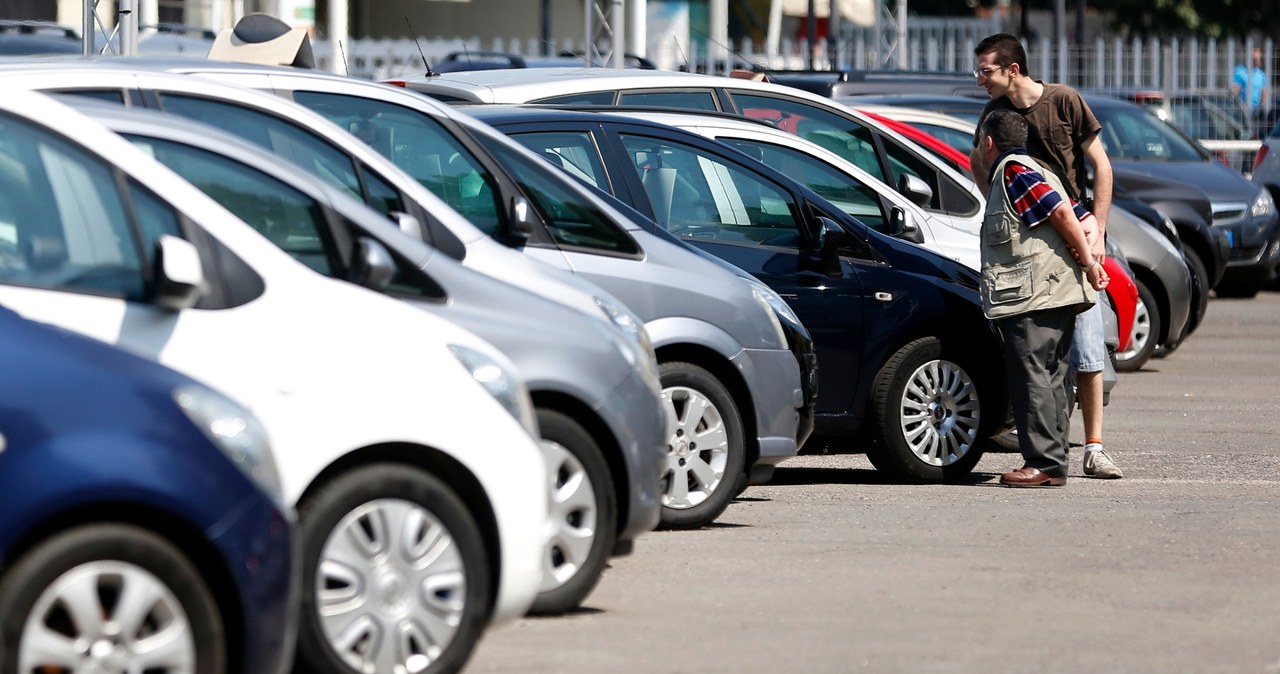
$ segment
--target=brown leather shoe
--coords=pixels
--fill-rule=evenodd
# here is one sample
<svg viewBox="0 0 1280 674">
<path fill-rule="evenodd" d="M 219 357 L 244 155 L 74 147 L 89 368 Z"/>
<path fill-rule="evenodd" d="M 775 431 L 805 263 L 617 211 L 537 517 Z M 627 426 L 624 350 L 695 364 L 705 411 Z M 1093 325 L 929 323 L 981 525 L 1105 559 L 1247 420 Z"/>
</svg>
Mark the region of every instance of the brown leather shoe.
<svg viewBox="0 0 1280 674">
<path fill-rule="evenodd" d="M 1000 480 L 1002 484 L 1012 487 L 1055 487 L 1065 485 L 1067 480 L 1065 476 L 1057 477 L 1049 475 L 1034 467 L 1025 466 L 1019 469 L 1002 474 Z"/>
</svg>

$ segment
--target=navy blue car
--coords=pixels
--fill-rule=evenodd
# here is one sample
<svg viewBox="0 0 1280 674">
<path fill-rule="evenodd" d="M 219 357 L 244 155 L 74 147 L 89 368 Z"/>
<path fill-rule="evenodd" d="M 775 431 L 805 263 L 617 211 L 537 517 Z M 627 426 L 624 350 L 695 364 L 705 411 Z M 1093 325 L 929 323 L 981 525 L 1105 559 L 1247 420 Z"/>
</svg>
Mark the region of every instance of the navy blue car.
<svg viewBox="0 0 1280 674">
<path fill-rule="evenodd" d="M 864 450 L 877 468 L 905 480 L 940 480 L 969 473 L 980 459 L 983 441 L 999 431 L 1008 417 L 1001 340 L 981 311 L 976 271 L 905 241 L 878 233 L 812 191 L 749 156 L 720 143 L 672 127 L 614 114 L 496 106 L 477 106 L 464 109 L 568 172 L 640 211 L 658 227 L 753 274 L 784 297 L 813 336 L 819 359 L 816 431 L 806 450 Z M 906 215 L 886 206 L 884 219 L 892 233 Z"/>
<path fill-rule="evenodd" d="M 247 412 L 221 395 L 177 373 L 104 344 L 27 320 L 0 308 L 0 560 L 0 672 L 21 672 L 276 673 L 288 668 L 292 658 L 296 590 L 291 515 L 281 503 L 273 460 L 262 430 Z"/>
</svg>

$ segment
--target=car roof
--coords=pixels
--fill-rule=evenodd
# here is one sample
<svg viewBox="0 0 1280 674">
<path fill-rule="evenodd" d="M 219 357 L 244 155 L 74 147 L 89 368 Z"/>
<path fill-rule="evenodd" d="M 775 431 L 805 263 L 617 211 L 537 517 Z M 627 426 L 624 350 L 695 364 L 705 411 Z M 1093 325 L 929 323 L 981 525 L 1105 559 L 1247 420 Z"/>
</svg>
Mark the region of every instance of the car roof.
<svg viewBox="0 0 1280 674">
<path fill-rule="evenodd" d="M 865 113 L 872 113 L 909 124 L 926 123 L 958 130 L 973 131 L 973 123 L 953 115 L 935 111 L 905 106 L 874 104 L 861 104 L 856 99 L 846 104 Z"/>
<path fill-rule="evenodd" d="M 580 68 L 546 68 L 511 70 L 495 70 L 452 73 L 435 77 L 419 76 L 402 80 L 411 88 L 439 90 L 465 96 L 475 101 L 489 103 L 519 103 L 560 95 L 617 89 L 654 88 L 706 88 L 710 87 L 757 88 L 761 90 L 803 95 L 821 100 L 826 98 L 788 86 L 736 78 L 670 71 L 636 69 Z"/>
</svg>

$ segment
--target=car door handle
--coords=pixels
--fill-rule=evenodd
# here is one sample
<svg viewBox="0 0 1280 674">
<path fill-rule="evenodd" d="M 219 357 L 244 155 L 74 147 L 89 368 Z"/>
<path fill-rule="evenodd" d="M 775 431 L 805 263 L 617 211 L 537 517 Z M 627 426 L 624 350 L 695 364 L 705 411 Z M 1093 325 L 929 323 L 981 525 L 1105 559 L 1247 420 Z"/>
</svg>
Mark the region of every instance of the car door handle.
<svg viewBox="0 0 1280 674">
<path fill-rule="evenodd" d="M 893 296 L 891 293 L 880 291 L 874 293 L 875 299 L 882 302 L 888 302 L 893 300 Z"/>
</svg>

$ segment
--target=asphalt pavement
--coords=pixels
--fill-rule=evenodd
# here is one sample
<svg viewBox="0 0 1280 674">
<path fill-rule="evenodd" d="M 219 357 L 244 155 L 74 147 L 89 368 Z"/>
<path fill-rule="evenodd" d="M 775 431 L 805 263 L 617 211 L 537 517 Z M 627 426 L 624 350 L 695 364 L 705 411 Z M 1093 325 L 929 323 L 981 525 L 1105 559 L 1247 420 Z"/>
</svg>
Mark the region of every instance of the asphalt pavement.
<svg viewBox="0 0 1280 674">
<path fill-rule="evenodd" d="M 1047 490 L 1008 489 L 996 484 L 999 473 L 1022 465 L 1016 453 L 984 456 L 970 484 L 900 485 L 885 482 L 862 456 L 799 457 L 783 464 L 771 485 L 749 488 L 711 528 L 654 533 L 639 538 L 634 555 L 615 560 L 582 610 L 563 617 L 528 619 L 492 630 L 484 638 L 466 671 L 532 674 L 880 672 L 1236 672 L 1280 674 L 1280 352 L 1280 294 L 1266 292 L 1252 300 L 1212 300 L 1204 325 L 1176 352 L 1136 373 L 1122 374 L 1106 415 L 1104 439 L 1126 477 L 1115 482 L 1083 478 L 1076 448 L 1067 487 Z M 1077 415 L 1072 438 L 1082 438 Z"/>
</svg>

